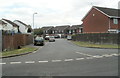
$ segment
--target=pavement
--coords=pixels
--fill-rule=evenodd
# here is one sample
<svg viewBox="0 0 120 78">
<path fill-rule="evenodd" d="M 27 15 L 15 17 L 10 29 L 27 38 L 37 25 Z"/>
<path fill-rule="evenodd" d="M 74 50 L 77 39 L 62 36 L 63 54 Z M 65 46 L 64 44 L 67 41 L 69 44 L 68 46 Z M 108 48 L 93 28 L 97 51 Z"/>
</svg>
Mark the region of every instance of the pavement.
<svg viewBox="0 0 120 78">
<path fill-rule="evenodd" d="M 118 54 L 118 50 L 116 49 L 102 49 L 90 48 L 80 47 L 64 39 L 56 39 L 56 41 L 54 42 L 46 42 L 45 46 L 41 47 L 42 46 L 36 46 L 40 49 L 32 53 L 26 55 L 2 59 L 2 61 L 0 64 L 1 66 L 2 64 L 2 75 L 5 76 L 118 76 L 118 57 L 120 54 Z"/>
</svg>

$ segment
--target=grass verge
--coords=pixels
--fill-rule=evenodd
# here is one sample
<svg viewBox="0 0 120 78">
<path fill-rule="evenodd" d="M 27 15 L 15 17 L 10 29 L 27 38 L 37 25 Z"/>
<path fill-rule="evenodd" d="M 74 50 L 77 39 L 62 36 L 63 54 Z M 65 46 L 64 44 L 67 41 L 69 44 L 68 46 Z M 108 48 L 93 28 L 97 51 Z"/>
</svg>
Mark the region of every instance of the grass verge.
<svg viewBox="0 0 120 78">
<path fill-rule="evenodd" d="M 45 40 L 45 42 L 49 42 L 49 40 Z"/>
<path fill-rule="evenodd" d="M 11 51 L 2 52 L 1 56 L 2 54 L 2 57 L 15 55 L 24 53 L 31 52 L 32 52 L 38 49 L 39 48 L 31 47 L 24 47 L 20 49 L 18 49 Z"/>
<path fill-rule="evenodd" d="M 87 42 L 75 41 L 70 41 L 77 45 L 82 47 L 86 47 L 97 48 L 107 48 L 118 49 L 119 48 L 118 45 L 113 45 L 115 44 L 111 45 L 113 44 L 95 44 Z"/>
</svg>

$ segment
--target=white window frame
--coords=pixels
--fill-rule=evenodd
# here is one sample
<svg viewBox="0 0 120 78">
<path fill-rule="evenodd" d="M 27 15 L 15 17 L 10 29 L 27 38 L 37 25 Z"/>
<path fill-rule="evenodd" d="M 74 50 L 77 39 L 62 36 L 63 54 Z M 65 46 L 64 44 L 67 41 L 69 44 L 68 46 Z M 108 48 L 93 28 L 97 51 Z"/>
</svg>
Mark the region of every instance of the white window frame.
<svg viewBox="0 0 120 78">
<path fill-rule="evenodd" d="M 109 29 L 108 32 L 111 33 L 119 33 L 119 30 L 115 29 Z"/>
<path fill-rule="evenodd" d="M 113 20 L 113 24 L 118 24 L 118 19 L 114 18 Z"/>
</svg>

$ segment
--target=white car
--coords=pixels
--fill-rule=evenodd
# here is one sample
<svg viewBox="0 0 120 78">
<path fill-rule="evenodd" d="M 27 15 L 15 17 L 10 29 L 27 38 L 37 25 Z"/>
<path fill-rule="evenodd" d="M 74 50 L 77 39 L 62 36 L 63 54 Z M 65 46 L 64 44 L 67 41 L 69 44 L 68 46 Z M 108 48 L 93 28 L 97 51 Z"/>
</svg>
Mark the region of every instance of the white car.
<svg viewBox="0 0 120 78">
<path fill-rule="evenodd" d="M 67 40 L 72 40 L 72 37 L 68 35 L 67 38 Z"/>
<path fill-rule="evenodd" d="M 49 36 L 49 42 L 55 42 L 55 40 L 54 36 Z"/>
<path fill-rule="evenodd" d="M 47 36 L 46 35 L 45 40 L 49 40 L 49 37 L 51 36 Z"/>
</svg>

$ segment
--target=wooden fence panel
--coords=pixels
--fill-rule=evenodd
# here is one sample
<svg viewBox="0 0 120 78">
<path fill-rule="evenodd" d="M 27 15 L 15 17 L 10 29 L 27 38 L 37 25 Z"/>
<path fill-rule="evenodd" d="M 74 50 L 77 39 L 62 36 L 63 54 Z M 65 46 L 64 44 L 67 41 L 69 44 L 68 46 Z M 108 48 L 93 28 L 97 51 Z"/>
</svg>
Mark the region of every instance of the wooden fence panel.
<svg viewBox="0 0 120 78">
<path fill-rule="evenodd" d="M 2 52 L 2 31 L 0 29 L 0 52 Z"/>
<path fill-rule="evenodd" d="M 19 48 L 19 46 L 23 46 L 28 45 L 33 43 L 33 37 L 31 35 L 25 34 L 15 34 L 13 35 L 4 35 L 3 38 L 3 50 L 11 50 Z"/>
</svg>

